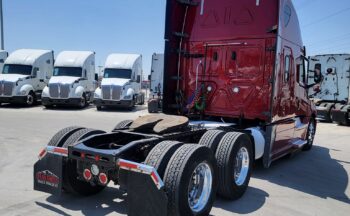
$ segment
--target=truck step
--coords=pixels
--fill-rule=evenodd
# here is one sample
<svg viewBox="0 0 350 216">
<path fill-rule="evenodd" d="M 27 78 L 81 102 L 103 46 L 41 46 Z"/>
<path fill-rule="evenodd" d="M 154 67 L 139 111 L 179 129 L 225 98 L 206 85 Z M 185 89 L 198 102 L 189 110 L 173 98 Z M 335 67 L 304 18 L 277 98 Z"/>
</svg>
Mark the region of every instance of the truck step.
<svg viewBox="0 0 350 216">
<path fill-rule="evenodd" d="M 294 139 L 293 141 L 292 139 L 292 145 L 297 148 L 300 148 L 307 144 L 307 140 L 298 139 Z"/>
<path fill-rule="evenodd" d="M 182 77 L 174 76 L 170 77 L 171 80 L 182 80 Z"/>
<path fill-rule="evenodd" d="M 199 2 L 194 2 L 190 0 L 177 0 L 178 3 L 188 6 L 198 6 L 199 4 Z"/>
<path fill-rule="evenodd" d="M 188 38 L 190 36 L 186 33 L 178 32 L 174 32 L 173 34 L 178 37 L 184 38 Z"/>
</svg>

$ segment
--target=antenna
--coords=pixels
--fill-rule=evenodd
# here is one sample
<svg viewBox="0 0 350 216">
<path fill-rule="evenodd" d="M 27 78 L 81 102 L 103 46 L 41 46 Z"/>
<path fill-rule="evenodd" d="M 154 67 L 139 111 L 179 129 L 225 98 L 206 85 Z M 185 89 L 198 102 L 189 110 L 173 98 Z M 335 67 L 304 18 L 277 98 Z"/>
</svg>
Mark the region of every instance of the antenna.
<svg viewBox="0 0 350 216">
<path fill-rule="evenodd" d="M 0 29 L 1 45 L 0 43 L 1 47 L 0 47 L 3 51 L 4 49 L 4 37 L 3 22 L 3 2 L 4 1 L 0 0 Z"/>
</svg>

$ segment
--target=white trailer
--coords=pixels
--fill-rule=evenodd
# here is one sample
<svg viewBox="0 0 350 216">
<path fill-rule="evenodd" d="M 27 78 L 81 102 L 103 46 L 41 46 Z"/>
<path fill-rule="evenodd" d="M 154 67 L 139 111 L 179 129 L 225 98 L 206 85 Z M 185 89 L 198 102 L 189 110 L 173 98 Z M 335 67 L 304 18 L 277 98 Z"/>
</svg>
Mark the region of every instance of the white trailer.
<svg viewBox="0 0 350 216">
<path fill-rule="evenodd" d="M 0 103 L 21 103 L 30 106 L 41 100 L 41 94 L 44 88 L 47 84 L 52 75 L 54 58 L 53 50 L 21 49 L 13 52 L 4 62 L 2 72 L 0 75 Z"/>
<path fill-rule="evenodd" d="M 350 54 L 329 54 L 325 55 L 320 55 L 309 57 L 309 65 L 308 84 L 320 82 L 309 89 L 309 94 L 315 101 L 317 108 L 318 118 L 322 120 L 331 122 L 334 121 L 339 123 L 348 124 L 350 123 L 349 116 L 349 112 L 350 108 L 349 99 L 350 73 Z"/>
<path fill-rule="evenodd" d="M 151 73 L 149 76 L 150 84 L 150 93 L 148 103 L 148 109 L 149 113 L 153 113 L 158 112 L 161 110 L 162 103 L 163 89 L 164 69 L 164 54 L 158 54 L 154 53 L 152 56 L 152 60 Z"/>
<path fill-rule="evenodd" d="M 144 104 L 144 94 L 141 90 L 142 64 L 142 56 L 138 54 L 110 54 L 107 59 L 105 65 L 103 78 L 101 82 L 101 87 L 97 88 L 94 95 L 94 103 L 99 111 L 106 106 L 121 107 L 128 108 L 132 109 L 135 104 L 141 105 Z"/>
<path fill-rule="evenodd" d="M 95 53 L 91 51 L 62 51 L 57 57 L 55 62 L 53 76 L 50 80 L 48 86 L 43 91 L 42 98 L 42 102 L 45 107 L 49 108 L 53 106 L 78 106 L 82 108 L 86 107 L 93 99 L 93 93 L 96 88 L 95 63 Z"/>
</svg>

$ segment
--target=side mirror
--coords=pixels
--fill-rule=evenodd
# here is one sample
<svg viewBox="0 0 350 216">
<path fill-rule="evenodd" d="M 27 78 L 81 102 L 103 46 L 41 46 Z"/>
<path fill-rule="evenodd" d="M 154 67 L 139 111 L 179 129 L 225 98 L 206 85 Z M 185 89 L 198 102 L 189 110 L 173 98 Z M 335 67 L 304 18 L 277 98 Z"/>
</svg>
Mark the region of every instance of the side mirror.
<svg viewBox="0 0 350 216">
<path fill-rule="evenodd" d="M 151 80 L 151 75 L 148 75 L 148 80 Z"/>
<path fill-rule="evenodd" d="M 98 81 L 98 74 L 95 73 L 95 81 Z"/>
<path fill-rule="evenodd" d="M 140 83 L 141 81 L 141 76 L 139 75 L 137 75 L 137 81 L 135 82 Z"/>
</svg>

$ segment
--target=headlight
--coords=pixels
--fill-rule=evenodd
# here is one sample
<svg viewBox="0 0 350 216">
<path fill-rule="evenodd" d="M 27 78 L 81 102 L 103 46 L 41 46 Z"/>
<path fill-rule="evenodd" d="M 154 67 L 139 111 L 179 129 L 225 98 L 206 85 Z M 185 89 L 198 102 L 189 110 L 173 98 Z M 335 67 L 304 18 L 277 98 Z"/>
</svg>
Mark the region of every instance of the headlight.
<svg viewBox="0 0 350 216">
<path fill-rule="evenodd" d="M 100 98 L 100 95 L 96 93 L 94 93 L 94 98 Z"/>
<path fill-rule="evenodd" d="M 128 95 L 124 96 L 124 99 L 128 100 L 132 99 L 132 95 Z"/>
</svg>

